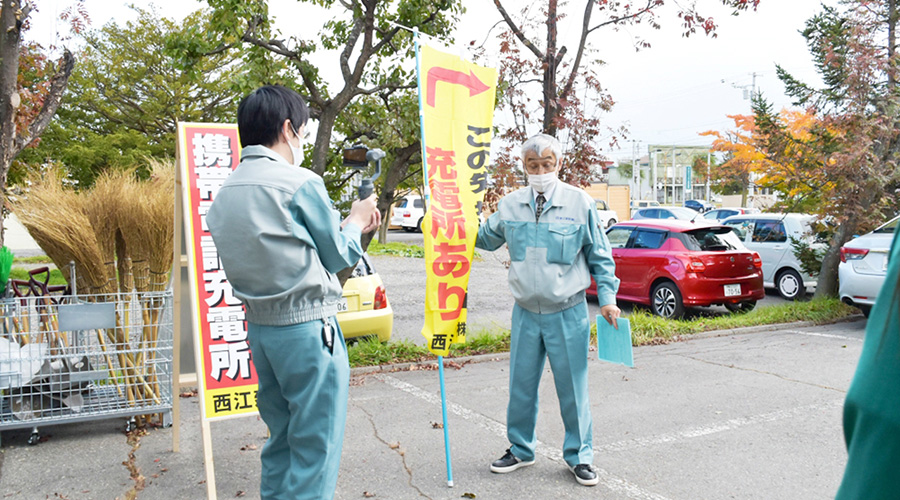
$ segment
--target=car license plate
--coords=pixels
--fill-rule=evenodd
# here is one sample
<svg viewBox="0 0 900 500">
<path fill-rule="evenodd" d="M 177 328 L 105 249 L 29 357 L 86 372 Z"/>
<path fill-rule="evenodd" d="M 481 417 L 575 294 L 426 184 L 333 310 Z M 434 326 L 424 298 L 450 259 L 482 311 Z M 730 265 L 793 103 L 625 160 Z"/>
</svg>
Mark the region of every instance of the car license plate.
<svg viewBox="0 0 900 500">
<path fill-rule="evenodd" d="M 342 297 L 339 302 L 338 305 L 338 313 L 343 312 L 345 312 L 349 310 L 348 302 L 346 298 Z"/>
<path fill-rule="evenodd" d="M 741 284 L 730 284 L 728 285 L 724 285 L 724 294 L 726 297 L 737 296 L 741 295 Z"/>
</svg>

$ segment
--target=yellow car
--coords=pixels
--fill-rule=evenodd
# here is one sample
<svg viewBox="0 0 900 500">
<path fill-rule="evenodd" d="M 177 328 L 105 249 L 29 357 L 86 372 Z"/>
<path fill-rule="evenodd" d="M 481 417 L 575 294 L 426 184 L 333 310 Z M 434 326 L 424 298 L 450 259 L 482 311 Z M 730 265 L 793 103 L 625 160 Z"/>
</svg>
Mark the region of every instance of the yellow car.
<svg viewBox="0 0 900 500">
<path fill-rule="evenodd" d="M 384 343 L 390 339 L 393 325 L 393 312 L 386 295 L 383 283 L 379 275 L 375 272 L 368 255 L 364 254 L 360 259 L 350 278 L 346 282 L 343 288 L 343 294 L 337 318 L 345 339 L 356 339 L 369 336 L 376 337 Z"/>
</svg>

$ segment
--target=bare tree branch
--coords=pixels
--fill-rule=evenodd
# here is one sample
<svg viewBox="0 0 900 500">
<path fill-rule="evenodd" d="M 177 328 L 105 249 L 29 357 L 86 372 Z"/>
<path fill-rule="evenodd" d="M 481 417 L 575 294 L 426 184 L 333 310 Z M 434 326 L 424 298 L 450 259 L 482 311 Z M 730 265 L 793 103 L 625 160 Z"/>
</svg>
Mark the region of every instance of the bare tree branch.
<svg viewBox="0 0 900 500">
<path fill-rule="evenodd" d="M 506 23 L 519 40 L 539 59 L 543 60 L 545 56 L 531 41 L 526 38 L 520 27 L 516 25 L 500 2 L 500 0 L 494 0 L 494 3 Z"/>
<path fill-rule="evenodd" d="M 285 45 L 283 40 L 272 39 L 268 40 L 264 40 L 260 38 L 255 34 L 263 20 L 260 16 L 256 16 L 248 22 L 248 28 L 242 36 L 241 40 L 283 56 L 297 63 L 297 68 L 300 73 L 302 79 L 305 87 L 309 93 L 310 102 L 321 108 L 325 105 L 325 100 L 321 94 L 319 89 L 315 82 L 303 67 L 304 60 L 302 54 L 299 50 L 295 51 L 290 49 Z"/>
</svg>

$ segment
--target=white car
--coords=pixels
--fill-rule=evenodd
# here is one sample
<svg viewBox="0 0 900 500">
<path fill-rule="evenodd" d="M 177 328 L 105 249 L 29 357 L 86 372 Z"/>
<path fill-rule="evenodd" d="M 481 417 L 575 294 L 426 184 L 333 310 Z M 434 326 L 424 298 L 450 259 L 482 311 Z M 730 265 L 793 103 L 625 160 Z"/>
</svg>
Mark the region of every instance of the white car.
<svg viewBox="0 0 900 500">
<path fill-rule="evenodd" d="M 643 208 L 649 208 L 660 207 L 659 201 L 651 200 L 632 200 L 630 204 L 630 218 L 634 218 L 633 217 L 636 211 Z"/>
<path fill-rule="evenodd" d="M 839 296 L 843 302 L 858 307 L 867 318 L 885 279 L 891 242 L 900 218 L 899 216 L 871 232 L 845 243 L 841 249 L 841 262 L 839 266 Z"/>
<path fill-rule="evenodd" d="M 720 222 L 729 217 L 734 215 L 749 214 L 756 214 L 761 212 L 758 209 L 733 207 L 722 207 L 713 209 L 704 213 L 703 217 L 715 222 Z"/>
<path fill-rule="evenodd" d="M 416 231 L 421 232 L 421 224 L 424 217 L 424 202 L 423 198 L 417 195 L 408 195 L 394 205 L 393 212 L 390 222 L 390 226 L 398 226 L 409 232 Z"/>
<path fill-rule="evenodd" d="M 810 238 L 812 234 L 811 225 L 815 219 L 813 215 L 791 213 L 789 214 L 747 214 L 730 216 L 721 223 L 730 226 L 748 248 L 758 253 L 762 261 L 764 286 L 776 289 L 783 298 L 789 300 L 796 300 L 805 297 L 808 287 L 815 287 L 817 278 L 804 272 L 800 262 L 794 254 L 791 238 L 800 240 Z M 817 244 L 813 244 L 813 248 L 822 248 Z"/>
<path fill-rule="evenodd" d="M 610 209 L 607 203 L 603 200 L 594 200 L 596 204 L 596 208 L 600 221 L 600 228 L 605 230 L 618 222 L 619 218 L 616 212 Z"/>
</svg>

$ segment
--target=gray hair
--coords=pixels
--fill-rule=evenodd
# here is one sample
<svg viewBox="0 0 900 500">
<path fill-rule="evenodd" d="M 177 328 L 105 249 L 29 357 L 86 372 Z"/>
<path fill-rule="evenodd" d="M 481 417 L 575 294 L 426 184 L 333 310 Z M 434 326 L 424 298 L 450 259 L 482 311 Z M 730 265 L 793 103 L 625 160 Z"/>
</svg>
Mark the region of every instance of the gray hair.
<svg viewBox="0 0 900 500">
<path fill-rule="evenodd" d="M 550 149 L 557 159 L 557 164 L 560 160 L 562 155 L 562 150 L 560 142 L 555 137 L 542 133 L 531 137 L 522 145 L 521 152 L 521 157 L 524 161 L 525 156 L 528 151 L 534 151 L 538 156 L 542 154 L 545 149 Z"/>
</svg>

